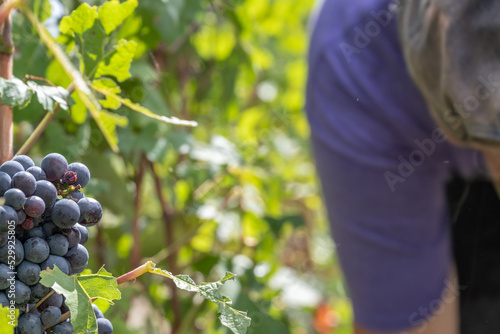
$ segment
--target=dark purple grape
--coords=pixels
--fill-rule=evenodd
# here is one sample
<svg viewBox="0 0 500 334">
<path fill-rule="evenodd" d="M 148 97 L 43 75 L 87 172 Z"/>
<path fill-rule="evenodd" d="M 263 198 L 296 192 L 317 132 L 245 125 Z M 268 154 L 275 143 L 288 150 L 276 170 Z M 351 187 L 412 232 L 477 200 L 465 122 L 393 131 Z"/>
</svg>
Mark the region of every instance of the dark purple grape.
<svg viewBox="0 0 500 334">
<path fill-rule="evenodd" d="M 71 191 L 70 195 L 72 199 L 76 200 L 77 203 L 80 199 L 85 198 L 85 196 L 81 191 L 77 190 L 76 190 L 72 192 Z"/>
<path fill-rule="evenodd" d="M 24 171 L 25 170 L 23 166 L 18 162 L 14 161 L 7 161 L 0 166 L 0 171 L 3 172 L 7 173 L 11 178 L 18 172 Z"/>
<path fill-rule="evenodd" d="M 28 231 L 27 232 L 26 238 L 32 238 L 37 237 L 45 240 L 46 236 L 45 232 L 41 226 L 37 226 L 35 227 L 34 227 Z"/>
<path fill-rule="evenodd" d="M 64 257 L 66 259 L 67 259 L 70 264 L 72 268 L 79 269 L 86 265 L 89 259 L 89 255 L 87 249 L 82 245 L 78 244 L 78 245 L 68 250 L 68 251 Z"/>
<path fill-rule="evenodd" d="M 24 259 L 24 249 L 23 245 L 21 241 L 17 239 L 15 239 L 14 251 L 15 259 L 15 266 L 18 266 Z M 0 247 L 0 262 L 9 265 L 9 260 L 12 260 L 12 257 L 9 257 L 9 244 L 7 244 L 2 247 Z"/>
<path fill-rule="evenodd" d="M 35 164 L 31 158 L 29 156 L 25 155 L 17 155 L 11 160 L 19 162 L 23 167 L 26 170 L 31 167 L 34 167 L 35 165 Z"/>
<path fill-rule="evenodd" d="M 38 283 L 30 287 L 31 291 L 31 295 L 35 297 L 40 299 L 44 297 L 50 292 L 50 288 L 49 288 L 45 286 L 40 283 Z"/>
<path fill-rule="evenodd" d="M 37 181 L 43 180 L 47 180 L 46 175 L 42 168 L 38 167 L 39 166 L 35 166 L 27 169 L 26 171 L 30 173 L 34 176 Z"/>
<path fill-rule="evenodd" d="M 74 329 L 72 324 L 69 322 L 63 322 L 52 328 L 51 334 L 70 334 L 74 333 Z"/>
<path fill-rule="evenodd" d="M 24 243 L 24 254 L 26 259 L 34 263 L 38 264 L 43 262 L 49 257 L 50 253 L 50 248 L 47 242 L 43 239 L 39 237 L 33 237 L 28 239 Z"/>
<path fill-rule="evenodd" d="M 54 265 L 58 267 L 61 271 L 67 275 L 70 275 L 71 270 L 71 266 L 69 262 L 64 257 L 53 255 L 49 255 L 49 256 L 45 261 L 40 264 L 40 268 L 45 271 L 47 268 L 54 269 Z"/>
<path fill-rule="evenodd" d="M 52 327 L 58 323 L 61 317 L 61 312 L 60 308 L 53 306 L 49 306 L 40 314 L 40 318 L 44 326 Z"/>
<path fill-rule="evenodd" d="M 28 285 L 33 285 L 37 283 L 40 279 L 40 267 L 39 265 L 26 260 L 24 260 L 16 269 L 19 280 Z"/>
<path fill-rule="evenodd" d="M 54 255 L 63 256 L 68 252 L 69 242 L 67 238 L 64 235 L 60 234 L 53 234 L 47 238 L 47 241 L 49 245 L 50 249 L 50 253 Z"/>
<path fill-rule="evenodd" d="M 24 205 L 26 201 L 26 197 L 23 191 L 19 189 L 15 188 L 14 188 L 7 190 L 4 194 L 5 201 L 5 205 L 7 205 L 11 207 L 15 210 L 21 210 Z M 19 215 L 18 218 L 19 220 Z"/>
<path fill-rule="evenodd" d="M 90 177 L 90 172 L 88 168 L 83 164 L 78 162 L 74 162 L 76 163 L 71 163 L 68 167 L 68 171 L 72 171 L 76 173 L 77 175 L 77 179 L 75 185 L 74 183 L 75 186 L 79 185 L 83 188 L 89 183 Z"/>
<path fill-rule="evenodd" d="M 67 239 L 69 243 L 68 247 L 70 248 L 74 247 L 78 244 L 79 244 L 81 238 L 80 234 L 80 230 L 77 227 L 73 226 L 73 227 L 66 229 L 63 230 L 62 233 Z"/>
<path fill-rule="evenodd" d="M 17 213 L 12 207 L 5 205 L 0 207 L 0 232 L 7 232 L 9 228 L 9 224 L 13 221 L 16 226 L 18 222 L 18 218 Z"/>
<path fill-rule="evenodd" d="M 15 291 L 13 300 L 14 300 L 16 304 L 21 305 L 28 303 L 31 293 L 29 286 L 19 280 L 15 280 L 14 287 L 15 287 Z"/>
<path fill-rule="evenodd" d="M 45 218 L 51 217 L 53 207 L 55 203 L 49 206 L 46 206 L 46 208 L 42 216 Z M 58 200 L 57 198 L 56 201 Z"/>
<path fill-rule="evenodd" d="M 6 295 L 3 291 L 0 291 L 0 304 L 2 307 L 6 307 L 10 305 L 10 302 Z"/>
<path fill-rule="evenodd" d="M 84 266 L 72 268 L 71 274 L 73 275 L 82 273 L 87 267 L 88 266 L 88 262 L 83 265 Z"/>
<path fill-rule="evenodd" d="M 45 203 L 40 197 L 36 196 L 31 196 L 29 197 L 28 197 L 24 206 L 24 210 L 27 215 L 31 217 L 38 217 L 42 215 L 44 213 L 45 209 Z"/>
<path fill-rule="evenodd" d="M 79 229 L 80 233 L 80 239 L 79 243 L 82 245 L 85 245 L 88 240 L 89 237 L 88 230 L 86 227 L 81 225 L 77 223 L 77 224 L 74 225 Z"/>
<path fill-rule="evenodd" d="M 52 205 L 56 202 L 57 198 L 57 190 L 55 186 L 50 182 L 48 181 L 42 180 L 36 182 L 36 189 L 33 195 L 35 195 L 41 198 L 45 202 L 45 206 L 48 207 Z"/>
<path fill-rule="evenodd" d="M 0 170 L 0 197 L 4 195 L 4 194 L 11 186 L 11 178 L 8 173 L 2 172 Z"/>
<path fill-rule="evenodd" d="M 18 321 L 18 325 L 15 332 L 17 334 L 41 334 L 44 332 L 42 322 L 39 316 L 31 313 L 25 313 L 19 317 Z"/>
<path fill-rule="evenodd" d="M 23 209 L 20 209 L 16 211 L 18 218 L 18 223 L 19 225 L 23 223 L 25 221 L 26 217 L 26 215 Z"/>
<path fill-rule="evenodd" d="M 64 175 L 67 170 L 68 166 L 67 160 L 61 154 L 55 153 L 51 153 L 46 156 L 42 159 L 41 167 L 44 171 L 48 181 L 57 181 L 61 179 Z"/>
<path fill-rule="evenodd" d="M 112 334 L 113 330 L 113 327 L 111 323 L 108 319 L 104 318 L 99 318 L 98 320 L 97 318 L 98 334 Z"/>
<path fill-rule="evenodd" d="M 92 306 L 96 319 L 103 318 L 104 318 L 104 316 L 102 312 L 98 307 L 97 305 L 93 304 L 92 305 Z"/>
<path fill-rule="evenodd" d="M 43 229 L 47 236 L 50 236 L 54 234 L 61 233 L 62 229 L 56 226 L 53 222 L 50 221 L 46 221 L 42 226 Z"/>
<path fill-rule="evenodd" d="M 80 210 L 79 205 L 72 200 L 68 199 L 59 199 L 54 205 L 52 212 L 51 217 L 55 225 L 61 228 L 69 228 L 76 224 L 81 216 L 80 215 Z"/>
<path fill-rule="evenodd" d="M 12 188 L 16 188 L 22 190 L 24 194 L 28 197 L 32 195 L 35 191 L 36 187 L 36 182 L 37 182 L 34 176 L 30 173 L 25 171 L 22 171 L 17 173 L 12 177 L 11 186 Z"/>
<path fill-rule="evenodd" d="M 78 222 L 82 225 L 88 227 L 92 226 L 98 223 L 102 217 L 102 208 L 99 202 L 92 198 L 87 197 L 78 201 L 78 205 L 80 209 L 80 216 Z"/>
</svg>

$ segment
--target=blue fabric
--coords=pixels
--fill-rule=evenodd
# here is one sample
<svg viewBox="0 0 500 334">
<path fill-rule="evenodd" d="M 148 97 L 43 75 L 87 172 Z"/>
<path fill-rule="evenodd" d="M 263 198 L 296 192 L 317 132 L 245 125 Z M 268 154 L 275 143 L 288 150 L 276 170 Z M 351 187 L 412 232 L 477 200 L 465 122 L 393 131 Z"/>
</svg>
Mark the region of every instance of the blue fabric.
<svg viewBox="0 0 500 334">
<path fill-rule="evenodd" d="M 432 119 L 423 99 L 406 70 L 399 43 L 394 9 L 387 0 L 326 0 L 315 22 L 310 45 L 306 107 L 317 168 L 321 180 L 324 197 L 338 254 L 353 304 L 356 322 L 369 329 L 383 331 L 397 331 L 419 325 L 430 316 L 447 285 L 447 278 L 453 262 L 451 250 L 450 222 L 447 216 L 445 185 L 455 171 L 467 176 L 477 172 L 484 172 L 484 164 L 479 153 L 471 149 L 455 147 L 446 141 Z"/>
</svg>

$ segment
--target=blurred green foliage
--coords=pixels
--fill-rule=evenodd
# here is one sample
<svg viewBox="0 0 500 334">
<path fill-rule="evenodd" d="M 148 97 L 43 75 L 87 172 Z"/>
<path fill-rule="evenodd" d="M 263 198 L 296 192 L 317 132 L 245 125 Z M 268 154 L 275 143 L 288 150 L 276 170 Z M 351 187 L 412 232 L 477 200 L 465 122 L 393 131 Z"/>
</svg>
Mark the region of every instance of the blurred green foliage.
<svg viewBox="0 0 500 334">
<path fill-rule="evenodd" d="M 61 110 L 29 153 L 36 159 L 54 151 L 86 164 L 91 170 L 92 180 L 86 193 L 100 200 L 106 211 L 98 229 L 92 229 L 88 248 L 91 255 L 89 267 L 96 271 L 103 263 L 116 277 L 148 259 L 176 274 L 187 273 L 198 282 L 216 280 L 227 270 L 239 275 L 236 282 L 227 283 L 224 292 L 232 298 L 237 309 L 247 310 L 253 321 L 249 333 L 327 333 L 320 324 L 331 324 L 332 333 L 350 333 L 351 314 L 318 192 L 308 144 L 308 127 L 303 111 L 306 74 L 307 22 L 312 3 L 305 0 L 212 0 L 141 0 L 135 10 L 105 43 L 116 43 L 123 38 L 134 44 L 130 77 L 121 68 L 114 73 L 123 96 L 148 108 L 156 114 L 198 121 L 198 128 L 184 128 L 162 123 L 122 107 L 112 112 L 130 119 L 127 126 L 117 128 L 119 153 L 113 153 L 77 95 L 72 95 L 76 103 L 70 112 Z M 188 293 L 174 292 L 162 277 L 145 277 L 121 291 L 123 298 L 106 312 L 118 333 L 168 333 L 173 323 L 178 333 L 229 333 L 218 321 L 214 306 Z M 45 77 L 56 85 L 66 87 L 71 83 L 22 15 L 15 15 L 13 33 L 16 46 L 15 75 L 20 78 L 28 74 Z M 15 146 L 19 148 L 45 114 L 40 105 L 35 103 L 15 112 Z M 80 41 L 61 34 L 58 41 L 65 46 L 76 66 L 80 63 L 74 50 L 97 39 L 90 34 Z M 81 3 L 74 0 L 62 0 L 66 16 Z M 318 313 L 319 305 L 328 305 L 332 310 L 325 318 Z M 85 1 L 91 5 L 103 3 L 98 1 Z M 161 187 L 161 199 L 156 185 Z"/>
</svg>

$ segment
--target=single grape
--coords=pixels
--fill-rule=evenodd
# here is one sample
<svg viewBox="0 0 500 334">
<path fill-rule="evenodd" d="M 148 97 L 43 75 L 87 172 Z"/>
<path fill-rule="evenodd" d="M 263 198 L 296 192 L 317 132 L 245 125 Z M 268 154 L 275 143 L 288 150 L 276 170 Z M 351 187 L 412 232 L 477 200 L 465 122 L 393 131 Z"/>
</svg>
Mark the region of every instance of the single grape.
<svg viewBox="0 0 500 334">
<path fill-rule="evenodd" d="M 62 232 L 62 233 L 67 239 L 69 243 L 68 248 L 70 248 L 74 247 L 78 244 L 79 244 L 81 238 L 80 234 L 80 230 L 76 227 L 74 226 L 66 230 L 65 228 Z"/>
<path fill-rule="evenodd" d="M 72 267 L 71 275 L 80 274 L 86 269 L 88 265 L 88 260 L 83 266 L 79 267 Z"/>
<path fill-rule="evenodd" d="M 71 271 L 71 266 L 69 262 L 64 257 L 53 255 L 49 255 L 49 256 L 45 261 L 40 264 L 40 268 L 45 271 L 47 268 L 54 269 L 54 265 L 58 267 L 61 271 L 67 275 L 70 275 Z"/>
<path fill-rule="evenodd" d="M 14 286 L 15 290 L 13 299 L 17 305 L 21 305 L 25 304 L 29 301 L 31 293 L 30 287 L 24 283 L 19 280 L 15 280 Z"/>
<path fill-rule="evenodd" d="M 13 221 L 16 226 L 18 222 L 17 212 L 12 207 L 5 205 L 4 205 L 0 207 L 0 232 L 7 232 L 9 229 L 9 224 Z"/>
<path fill-rule="evenodd" d="M 77 203 L 80 199 L 85 198 L 85 196 L 81 191 L 77 190 L 76 190 L 72 192 L 71 191 L 70 195 L 72 198 L 73 199 L 77 201 Z"/>
<path fill-rule="evenodd" d="M 10 304 L 10 302 L 6 295 L 3 291 L 0 291 L 0 305 L 3 307 L 9 306 Z"/>
<path fill-rule="evenodd" d="M 0 171 L 0 198 L 11 186 L 11 178 L 8 173 L 2 172 Z"/>
<path fill-rule="evenodd" d="M 46 175 L 42 168 L 35 166 L 27 169 L 26 171 L 30 173 L 34 176 L 37 181 L 42 180 L 47 180 Z"/>
<path fill-rule="evenodd" d="M 55 186 L 51 182 L 44 180 L 40 180 L 42 181 L 36 181 L 36 189 L 33 195 L 35 195 L 39 197 L 45 202 L 45 206 L 47 207 L 52 205 L 56 202 L 57 198 L 57 190 Z"/>
<path fill-rule="evenodd" d="M 10 285 L 10 284 L 8 280 L 9 279 L 15 276 L 14 275 L 10 273 L 13 271 L 5 264 L 0 264 L 0 290 L 2 290 L 7 289 Z"/>
<path fill-rule="evenodd" d="M 69 228 L 76 224 L 80 217 L 80 211 L 79 204 L 75 203 L 72 199 L 59 199 L 54 205 L 51 216 L 54 224 L 61 228 Z M 82 200 L 78 201 L 81 202 Z"/>
<path fill-rule="evenodd" d="M 77 224 L 74 225 L 79 229 L 80 233 L 80 239 L 79 243 L 82 245 L 85 245 L 88 240 L 89 236 L 88 229 L 84 226 L 81 225 L 77 223 Z"/>
<path fill-rule="evenodd" d="M 23 261 L 24 257 L 24 248 L 22 243 L 17 238 L 15 241 L 14 251 L 15 259 L 15 266 L 17 266 Z M 12 246 L 9 242 L 7 244 L 0 248 L 0 262 L 9 265 L 9 244 Z M 11 256 L 10 260 L 12 260 Z"/>
<path fill-rule="evenodd" d="M 40 318 L 36 315 L 30 313 L 26 313 L 19 317 L 18 321 L 18 325 L 16 328 L 16 334 L 41 334 L 44 332 L 42 322 Z"/>
<path fill-rule="evenodd" d="M 49 245 L 51 254 L 60 256 L 64 256 L 68 251 L 69 246 L 69 242 L 68 240 L 64 235 L 60 234 L 53 234 L 47 238 L 47 241 Z"/>
<path fill-rule="evenodd" d="M 81 266 L 85 266 L 89 259 L 89 255 L 87 249 L 82 245 L 78 244 L 78 245 L 68 250 L 68 251 L 64 257 L 66 259 L 67 259 L 70 264 L 72 268 L 79 269 L 83 267 Z"/>
<path fill-rule="evenodd" d="M 31 217 L 38 217 L 42 215 L 44 213 L 45 209 L 45 203 L 40 197 L 36 196 L 31 196 L 29 197 L 28 197 L 24 206 L 24 210 L 27 215 Z"/>
<path fill-rule="evenodd" d="M 25 171 L 24 167 L 18 162 L 14 161 L 7 161 L 0 166 L 0 171 L 3 172 L 7 173 L 11 178 L 18 172 Z"/>
<path fill-rule="evenodd" d="M 35 285 L 30 286 L 31 291 L 31 295 L 35 297 L 40 299 L 44 297 L 50 292 L 50 288 L 49 288 L 45 286 L 40 283 L 36 283 Z"/>
<path fill-rule="evenodd" d="M 40 279 L 40 267 L 39 265 L 26 260 L 24 260 L 16 269 L 19 280 L 28 285 L 33 285 L 37 283 Z"/>
<path fill-rule="evenodd" d="M 96 319 L 103 318 L 104 318 L 104 316 L 102 312 L 98 307 L 97 305 L 93 304 L 92 305 L 92 306 Z"/>
<path fill-rule="evenodd" d="M 51 334 L 72 334 L 74 330 L 72 324 L 69 322 L 63 322 L 52 328 Z"/>
<path fill-rule="evenodd" d="M 45 232 L 41 226 L 38 226 L 34 227 L 28 231 L 27 230 L 26 238 L 30 238 L 37 237 L 44 239 L 46 238 L 46 236 Z M 26 252 L 26 246 L 25 248 L 25 254 Z"/>
<path fill-rule="evenodd" d="M 77 175 L 77 179 L 75 185 L 79 185 L 83 188 L 89 183 L 90 177 L 90 172 L 88 168 L 83 164 L 78 162 L 73 162 L 75 163 L 71 163 L 68 167 L 68 171 L 72 171 L 76 173 Z"/>
<path fill-rule="evenodd" d="M 53 306 L 49 306 L 41 313 L 40 318 L 44 326 L 52 327 L 58 323 L 61 317 L 61 310 L 57 307 Z"/>
<path fill-rule="evenodd" d="M 17 173 L 12 177 L 11 186 L 12 188 L 16 188 L 22 190 L 28 198 L 30 196 L 35 192 L 36 186 L 36 182 L 37 182 L 35 178 L 31 173 L 25 171 L 21 171 Z"/>
<path fill-rule="evenodd" d="M 50 253 L 50 248 L 48 244 L 45 240 L 40 237 L 33 237 L 26 240 L 24 244 L 24 248 L 25 258 L 29 261 L 36 263 L 41 263 L 45 261 L 49 257 Z"/>
<path fill-rule="evenodd" d="M 111 323 L 108 319 L 104 318 L 99 318 L 98 320 L 97 318 L 98 334 L 111 334 L 113 331 L 113 327 Z"/>
<path fill-rule="evenodd" d="M 92 226 L 98 223 L 102 217 L 102 208 L 99 202 L 92 198 L 87 197 L 78 201 L 78 205 L 80 209 L 80 216 L 78 222 L 82 225 L 88 227 Z"/>
<path fill-rule="evenodd" d="M 67 170 L 68 166 L 67 160 L 61 154 L 55 153 L 51 153 L 46 156 L 42 159 L 41 167 L 44 171 L 48 181 L 57 181 L 61 179 Z"/>
<path fill-rule="evenodd" d="M 26 214 L 23 209 L 18 209 L 20 210 L 16 210 L 18 219 L 18 225 L 20 225 L 25 221 L 27 216 L 26 215 Z"/>
<path fill-rule="evenodd" d="M 12 160 L 20 163 L 23 167 L 26 170 L 30 168 L 35 166 L 35 164 L 31 158 L 29 156 L 25 155 L 16 155 Z"/>
<path fill-rule="evenodd" d="M 3 232 L 1 233 L 0 234 L 0 247 L 4 246 L 7 243 L 8 239 L 8 232 Z"/>
<path fill-rule="evenodd" d="M 11 206 L 14 210 L 18 210 L 22 209 L 26 201 L 26 196 L 22 190 L 15 188 L 14 188 L 7 190 L 4 194 L 5 201 L 5 205 Z M 18 217 L 19 219 L 19 214 Z"/>
</svg>

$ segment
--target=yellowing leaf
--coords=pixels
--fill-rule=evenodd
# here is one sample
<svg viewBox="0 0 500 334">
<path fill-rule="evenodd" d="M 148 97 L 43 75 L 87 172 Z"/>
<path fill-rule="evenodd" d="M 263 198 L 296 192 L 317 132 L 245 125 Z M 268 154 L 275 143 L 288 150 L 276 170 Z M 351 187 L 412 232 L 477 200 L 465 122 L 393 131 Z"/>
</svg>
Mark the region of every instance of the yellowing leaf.
<svg viewBox="0 0 500 334">
<path fill-rule="evenodd" d="M 118 44 L 116 47 L 116 51 L 111 57 L 108 64 L 105 63 L 105 61 L 99 63 L 95 76 L 97 78 L 108 75 L 113 76 L 119 81 L 121 82 L 127 79 L 131 76 L 129 71 L 130 69 L 130 65 L 135 53 L 137 45 L 134 41 L 128 41 L 123 39 L 118 42 Z"/>
<path fill-rule="evenodd" d="M 61 33 L 73 35 L 74 34 L 81 34 L 92 27 L 97 17 L 97 8 L 94 6 L 92 7 L 86 3 L 82 3 L 77 9 L 72 12 L 70 16 L 66 16 L 62 18 L 60 25 L 60 29 Z"/>
<path fill-rule="evenodd" d="M 126 18 L 132 14 L 134 10 L 137 6 L 137 0 L 129 0 L 121 4 L 118 0 L 113 0 L 104 3 L 99 9 L 99 18 L 107 34 L 109 34 L 117 28 Z"/>
<path fill-rule="evenodd" d="M 99 101 L 103 107 L 109 109 L 114 109 L 112 110 L 118 109 L 121 105 L 120 101 L 113 97 L 113 95 L 117 95 L 121 93 L 121 89 L 113 80 L 109 79 L 99 79 L 92 82 L 92 86 L 96 88 L 110 93 L 109 95 L 105 95 L 105 99 L 99 99 Z"/>
</svg>

